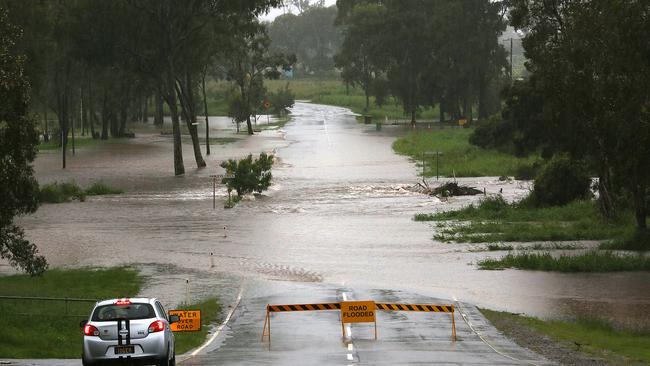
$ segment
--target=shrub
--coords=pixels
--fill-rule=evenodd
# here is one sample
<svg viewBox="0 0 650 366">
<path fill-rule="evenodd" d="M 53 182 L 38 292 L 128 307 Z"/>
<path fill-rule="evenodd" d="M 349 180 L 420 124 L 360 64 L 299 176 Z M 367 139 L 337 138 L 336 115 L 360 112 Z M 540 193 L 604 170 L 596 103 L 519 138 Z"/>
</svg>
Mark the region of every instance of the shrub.
<svg viewBox="0 0 650 366">
<path fill-rule="evenodd" d="M 119 194 L 124 193 L 122 189 L 111 187 L 101 182 L 96 182 L 85 190 L 86 195 L 92 196 L 110 194 Z"/>
<path fill-rule="evenodd" d="M 268 98 L 271 104 L 270 110 L 273 114 L 281 116 L 287 113 L 289 108 L 293 107 L 295 103 L 295 96 L 293 92 L 289 89 L 289 83 L 287 83 L 284 88 L 280 88 L 274 93 L 270 93 Z"/>
<path fill-rule="evenodd" d="M 77 199 L 80 201 L 85 201 L 86 194 L 75 182 L 69 182 L 61 183 L 55 182 L 53 183 L 47 184 L 41 187 L 39 196 L 40 202 L 51 203 L 57 203 L 68 202 L 72 199 Z"/>
<path fill-rule="evenodd" d="M 556 155 L 544 166 L 535 178 L 532 198 L 537 206 L 559 206 L 564 205 L 574 200 L 586 198 L 590 196 L 590 186 L 591 180 L 583 164 L 573 160 L 564 155 Z"/>
<path fill-rule="evenodd" d="M 251 153 L 245 158 L 238 161 L 230 159 L 220 165 L 235 177 L 229 179 L 227 178 L 222 179 L 222 183 L 226 185 L 229 191 L 236 190 L 238 197 L 248 193 L 256 192 L 260 193 L 264 190 L 268 189 L 272 178 L 271 169 L 273 162 L 273 155 L 268 155 L 262 152 L 258 158 L 253 160 Z"/>
<path fill-rule="evenodd" d="M 482 121 L 476 124 L 477 126 L 469 138 L 470 144 L 486 149 L 493 148 L 503 149 L 507 146 L 510 140 L 511 132 L 511 128 L 505 121 L 501 119 L 499 115 L 491 116 L 487 121 Z"/>
</svg>

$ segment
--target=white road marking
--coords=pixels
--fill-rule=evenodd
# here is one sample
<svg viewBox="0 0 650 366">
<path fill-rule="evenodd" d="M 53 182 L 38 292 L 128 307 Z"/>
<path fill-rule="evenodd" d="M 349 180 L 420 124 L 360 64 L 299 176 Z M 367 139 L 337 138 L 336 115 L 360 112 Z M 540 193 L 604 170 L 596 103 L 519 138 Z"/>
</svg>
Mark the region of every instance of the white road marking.
<svg viewBox="0 0 650 366">
<path fill-rule="evenodd" d="M 243 292 L 243 286 L 242 286 L 238 295 L 235 303 L 225 319 L 210 338 L 203 344 L 198 348 L 192 352 L 189 356 L 183 359 L 178 361 L 177 363 L 181 363 L 189 359 L 194 357 L 214 341 L 228 323 L 230 320 L 233 314 L 239 305 L 241 301 Z"/>
<path fill-rule="evenodd" d="M 455 305 L 459 310 L 459 312 L 465 322 L 469 327 L 480 339 L 484 343 L 495 352 L 500 355 L 506 358 L 516 361 L 525 363 L 530 365 L 537 366 L 537 364 L 531 361 L 525 360 L 521 360 L 506 354 L 498 350 L 489 343 L 472 325 L 467 319 L 467 315 L 463 312 L 459 305 Z"/>
<path fill-rule="evenodd" d="M 349 361 L 353 361 L 353 355 L 348 353 L 347 356 L 347 358 Z"/>
</svg>

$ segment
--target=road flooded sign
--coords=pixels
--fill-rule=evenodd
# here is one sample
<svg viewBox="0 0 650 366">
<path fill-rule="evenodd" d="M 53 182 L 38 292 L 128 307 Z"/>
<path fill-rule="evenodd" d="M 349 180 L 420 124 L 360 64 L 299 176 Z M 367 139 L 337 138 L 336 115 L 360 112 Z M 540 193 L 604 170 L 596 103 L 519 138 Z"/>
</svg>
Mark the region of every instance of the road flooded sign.
<svg viewBox="0 0 650 366">
<path fill-rule="evenodd" d="M 341 302 L 341 318 L 343 323 L 351 323 L 372 322 L 376 322 L 375 307 L 375 301 L 348 301 L 346 302 Z"/>
<path fill-rule="evenodd" d="M 201 331 L 201 310 L 170 310 L 168 315 L 176 315 L 180 317 L 180 321 L 170 325 L 172 332 L 178 332 Z"/>
</svg>

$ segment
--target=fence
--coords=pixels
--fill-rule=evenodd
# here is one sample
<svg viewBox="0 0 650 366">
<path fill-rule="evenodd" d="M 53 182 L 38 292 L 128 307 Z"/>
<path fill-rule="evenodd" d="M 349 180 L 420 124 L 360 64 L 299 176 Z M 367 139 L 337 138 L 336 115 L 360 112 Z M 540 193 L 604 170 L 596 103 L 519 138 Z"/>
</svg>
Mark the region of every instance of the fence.
<svg viewBox="0 0 650 366">
<path fill-rule="evenodd" d="M 13 316 L 54 316 L 59 317 L 63 316 L 70 317 L 87 317 L 92 309 L 97 300 L 95 299 L 69 298 L 37 297 L 11 296 L 0 296 L 0 314 L 9 314 Z"/>
</svg>

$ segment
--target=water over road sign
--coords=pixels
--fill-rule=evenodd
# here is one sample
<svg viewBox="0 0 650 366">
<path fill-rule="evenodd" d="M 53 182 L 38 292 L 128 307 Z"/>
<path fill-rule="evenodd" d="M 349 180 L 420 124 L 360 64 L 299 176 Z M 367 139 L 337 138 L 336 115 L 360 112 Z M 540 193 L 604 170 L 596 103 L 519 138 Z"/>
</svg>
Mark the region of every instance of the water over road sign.
<svg viewBox="0 0 650 366">
<path fill-rule="evenodd" d="M 201 331 L 201 310 L 170 310 L 168 315 L 176 315 L 180 317 L 180 321 L 170 325 L 172 331 L 175 332 Z"/>
</svg>

